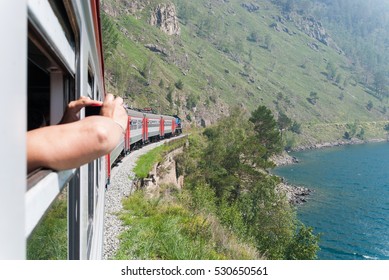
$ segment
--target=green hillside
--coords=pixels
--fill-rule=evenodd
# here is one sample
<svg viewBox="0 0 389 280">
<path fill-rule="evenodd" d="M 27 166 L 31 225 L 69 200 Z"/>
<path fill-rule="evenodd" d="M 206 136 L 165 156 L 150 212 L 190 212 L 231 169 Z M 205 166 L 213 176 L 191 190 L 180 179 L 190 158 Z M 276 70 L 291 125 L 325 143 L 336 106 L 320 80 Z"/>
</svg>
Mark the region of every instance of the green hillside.
<svg viewBox="0 0 389 280">
<path fill-rule="evenodd" d="M 346 53 L 335 47 L 337 42 L 333 39 L 334 44 L 324 44 L 303 29 L 314 21 L 305 21 L 300 13 L 285 13 L 285 7 L 276 1 L 202 0 L 197 1 L 179 0 L 173 1 L 180 30 L 179 35 L 168 35 L 150 24 L 151 15 L 160 2 L 165 6 L 170 1 L 142 1 L 102 0 L 103 34 L 105 50 L 106 86 L 109 91 L 127 98 L 127 103 L 135 107 L 151 107 L 156 111 L 166 113 L 177 113 L 191 124 L 205 126 L 215 123 L 222 115 L 228 115 L 231 107 L 238 106 L 249 113 L 260 105 L 267 105 L 276 116 L 285 115 L 297 124 L 300 129 L 285 133 L 289 146 L 304 145 L 341 139 L 353 126 L 355 133 L 350 137 L 358 135 L 362 138 L 384 138 L 384 123 L 389 115 L 387 111 L 388 99 L 385 94 L 378 95 L 375 89 L 362 82 L 360 69 L 356 70 L 352 61 Z M 311 33 L 318 32 L 312 28 Z"/>
</svg>

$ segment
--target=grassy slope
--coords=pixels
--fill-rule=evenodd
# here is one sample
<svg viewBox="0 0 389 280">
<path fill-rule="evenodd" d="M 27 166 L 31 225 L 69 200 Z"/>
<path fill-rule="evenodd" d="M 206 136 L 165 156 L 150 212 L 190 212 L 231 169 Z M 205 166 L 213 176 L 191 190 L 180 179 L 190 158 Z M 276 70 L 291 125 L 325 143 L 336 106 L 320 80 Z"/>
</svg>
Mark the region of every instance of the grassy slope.
<svg viewBox="0 0 389 280">
<path fill-rule="evenodd" d="M 114 73 L 111 77 L 118 77 L 116 83 L 109 79 L 108 88 L 122 95 L 127 92 L 130 103 L 140 107 L 151 106 L 162 112 L 175 113 L 185 116 L 201 115 L 204 110 L 209 110 L 214 115 L 221 115 L 220 104 L 239 105 L 251 112 L 260 104 L 268 105 L 277 115 L 277 111 L 282 110 L 292 119 L 303 124 L 303 134 L 297 138 L 297 144 L 304 144 L 307 138 L 311 141 L 327 141 L 341 138 L 346 123 L 380 121 L 386 119 L 387 115 L 381 113 L 382 106 L 387 106 L 387 101 L 381 102 L 370 95 L 357 83 L 349 69 L 349 62 L 345 56 L 309 37 L 298 30 L 292 22 L 276 23 L 281 27 L 287 27 L 294 35 L 274 30 L 270 25 L 276 22 L 274 16 L 280 15 L 279 10 L 266 1 L 254 1 L 260 8 L 258 12 L 250 13 L 240 5 L 242 1 L 232 0 L 227 3 L 220 1 L 194 1 L 174 0 L 180 12 L 184 6 L 191 11 L 189 16 L 181 22 L 181 36 L 169 37 L 147 23 L 151 11 L 147 8 L 137 14 L 138 19 L 125 13 L 116 18 L 117 23 L 128 31 L 128 36 L 122 33 L 119 46 L 115 54 L 106 62 L 107 72 Z M 342 77 L 340 86 L 326 79 L 326 67 L 328 62 L 332 62 Z M 164 47 L 171 54 L 166 57 L 151 52 L 143 46 L 149 42 Z M 185 85 L 183 90 L 175 89 L 173 93 L 174 104 L 170 105 L 167 99 L 168 87 L 181 79 Z M 368 123 L 366 137 L 382 137 L 381 123 L 370 130 Z M 197 114 L 190 108 L 185 108 L 186 98 L 191 95 L 196 98 Z M 315 106 L 306 101 L 311 91 L 317 92 L 319 99 Z M 255 43 L 246 39 L 253 30 L 259 34 L 260 41 Z M 145 64 L 151 64 L 149 77 L 145 79 L 140 73 Z M 202 22 L 208 22 L 211 27 L 198 32 Z M 319 51 L 315 51 L 308 46 L 311 41 L 319 45 Z M 264 47 L 266 36 L 271 38 L 271 45 L 269 49 Z M 365 108 L 370 99 L 373 103 L 373 108 L 370 112 Z M 182 61 L 188 56 L 188 62 L 174 64 L 173 61 Z M 246 73 L 252 78 L 251 82 L 240 73 Z M 322 126 L 331 128 L 327 131 L 316 128 Z M 350 82 L 342 89 L 345 78 Z M 162 78 L 164 87 L 157 86 Z M 150 85 L 144 85 L 148 78 Z M 340 126 L 331 123 L 343 123 Z"/>
</svg>

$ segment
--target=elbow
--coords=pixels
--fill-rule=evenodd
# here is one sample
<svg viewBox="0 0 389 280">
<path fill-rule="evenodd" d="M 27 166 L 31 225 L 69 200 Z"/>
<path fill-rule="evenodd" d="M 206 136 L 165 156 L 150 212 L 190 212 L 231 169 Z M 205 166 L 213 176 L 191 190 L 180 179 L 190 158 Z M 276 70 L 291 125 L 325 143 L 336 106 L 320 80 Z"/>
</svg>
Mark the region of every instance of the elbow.
<svg viewBox="0 0 389 280">
<path fill-rule="evenodd" d="M 120 136 L 117 135 L 116 131 L 112 131 L 112 125 L 108 123 L 104 125 L 101 124 L 94 127 L 95 131 L 96 147 L 100 154 L 103 155 L 110 153 L 116 146 L 120 140 Z"/>
<path fill-rule="evenodd" d="M 110 131 L 108 127 L 103 126 L 99 126 L 95 128 L 95 131 L 96 147 L 100 154 L 103 155 L 110 153 L 115 147 L 116 143 L 115 142 L 113 138 L 112 140 L 112 135 L 110 135 Z"/>
</svg>

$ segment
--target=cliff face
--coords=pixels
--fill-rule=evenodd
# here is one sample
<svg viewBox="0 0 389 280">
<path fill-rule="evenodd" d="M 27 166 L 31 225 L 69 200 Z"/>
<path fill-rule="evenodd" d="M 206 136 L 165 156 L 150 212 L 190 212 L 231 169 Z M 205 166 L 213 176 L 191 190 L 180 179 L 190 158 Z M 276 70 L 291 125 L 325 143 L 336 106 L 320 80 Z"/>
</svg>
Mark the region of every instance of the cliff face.
<svg viewBox="0 0 389 280">
<path fill-rule="evenodd" d="M 180 35 L 180 28 L 178 20 L 175 6 L 170 2 L 167 3 L 159 4 L 151 14 L 150 23 L 153 26 L 157 26 L 160 30 L 169 35 Z"/>
<path fill-rule="evenodd" d="M 313 16 L 301 16 L 294 12 L 292 12 L 286 17 L 290 20 L 293 21 L 298 29 L 306 34 L 312 38 L 313 38 L 327 46 L 328 46 L 334 49 L 339 53 L 344 53 L 338 46 L 323 26 L 321 22 L 316 20 Z"/>
</svg>

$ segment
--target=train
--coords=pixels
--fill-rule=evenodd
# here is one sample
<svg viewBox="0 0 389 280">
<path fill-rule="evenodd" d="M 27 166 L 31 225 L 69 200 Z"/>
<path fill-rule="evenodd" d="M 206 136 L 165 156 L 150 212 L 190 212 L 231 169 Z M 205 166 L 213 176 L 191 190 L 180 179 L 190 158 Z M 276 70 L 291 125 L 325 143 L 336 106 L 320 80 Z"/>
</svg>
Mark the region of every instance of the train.
<svg viewBox="0 0 389 280">
<path fill-rule="evenodd" d="M 181 119 L 177 116 L 159 115 L 146 110 L 136 110 L 128 107 L 128 128 L 116 148 L 109 154 L 75 169 L 60 171 L 40 169 L 27 173 L 26 144 L 27 125 L 33 114 L 31 108 L 38 108 L 44 116 L 46 125 L 55 125 L 59 123 L 68 103 L 84 95 L 96 100 L 103 100 L 105 95 L 103 46 L 100 19 L 100 4 L 98 0 L 20 0 L 16 1 L 0 1 L 0 21 L 2 41 L 0 54 L 2 63 L 0 69 L 3 102 L 0 102 L 1 121 L 0 128 L 2 135 L 0 148 L 2 156 L 7 160 L 0 161 L 0 221 L 3 225 L 0 234 L 0 259 L 27 259 L 27 240 L 53 203 L 61 194 L 66 196 L 67 202 L 68 259 L 80 260 L 103 259 L 103 244 L 104 200 L 110 178 L 110 169 L 120 157 L 129 154 L 132 149 L 156 140 L 173 136 L 182 132 Z M 80 118 L 86 117 L 84 108 L 80 113 Z"/>
<path fill-rule="evenodd" d="M 119 157 L 129 154 L 131 150 L 135 149 L 148 143 L 182 134 L 182 123 L 181 119 L 178 115 L 170 116 L 151 113 L 151 108 L 140 109 L 134 110 L 135 109 L 126 108 L 128 116 L 128 128 L 122 139 L 116 147 L 107 157 L 107 186 L 110 182 L 111 166 L 116 162 Z"/>
</svg>

